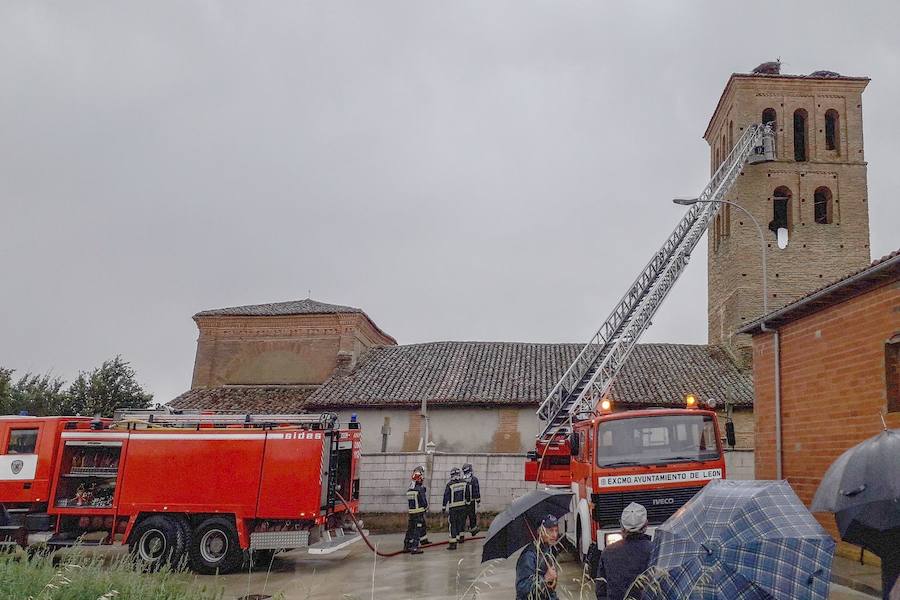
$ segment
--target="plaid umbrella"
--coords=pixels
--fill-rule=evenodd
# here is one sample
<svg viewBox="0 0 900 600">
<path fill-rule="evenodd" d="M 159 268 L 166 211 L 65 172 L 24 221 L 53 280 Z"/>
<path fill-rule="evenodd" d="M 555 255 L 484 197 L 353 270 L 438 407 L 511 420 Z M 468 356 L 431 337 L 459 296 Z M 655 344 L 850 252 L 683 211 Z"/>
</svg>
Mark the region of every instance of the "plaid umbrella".
<svg viewBox="0 0 900 600">
<path fill-rule="evenodd" d="M 740 481 L 724 480 L 712 482 L 655 531 L 651 565 L 652 583 L 644 587 L 644 598 L 691 599 L 768 600 L 827 599 L 835 542 L 812 516 L 785 481 Z"/>
</svg>

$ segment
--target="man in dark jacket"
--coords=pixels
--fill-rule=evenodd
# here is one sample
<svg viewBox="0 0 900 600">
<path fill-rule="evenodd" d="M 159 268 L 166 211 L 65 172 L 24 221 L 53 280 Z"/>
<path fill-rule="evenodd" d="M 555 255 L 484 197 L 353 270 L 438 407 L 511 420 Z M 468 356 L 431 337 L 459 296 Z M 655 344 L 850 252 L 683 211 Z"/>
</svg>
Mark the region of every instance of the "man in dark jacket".
<svg viewBox="0 0 900 600">
<path fill-rule="evenodd" d="M 538 530 L 538 538 L 527 545 L 521 553 L 516 564 L 516 600 L 557 600 L 556 587 L 558 574 L 551 547 L 556 544 L 559 536 L 558 520 L 549 514 L 543 520 Z"/>
<path fill-rule="evenodd" d="M 474 474 L 472 465 L 467 463 L 462 466 L 462 474 L 464 478 L 470 485 L 471 496 L 471 500 L 467 507 L 467 511 L 466 524 L 463 528 L 468 528 L 473 538 L 480 530 L 477 524 L 477 506 L 481 501 L 479 480 Z M 460 534 L 460 542 L 464 541 L 464 534 Z"/>
<path fill-rule="evenodd" d="M 465 526 L 467 506 L 471 499 L 471 489 L 468 482 L 464 480 L 460 469 L 456 467 L 450 470 L 450 478 L 445 488 L 442 505 L 442 514 L 449 510 L 448 521 L 449 519 L 450 536 L 447 550 L 456 550 L 459 537 Z"/>
<path fill-rule="evenodd" d="M 426 534 L 425 514 L 428 506 L 427 492 L 423 482 L 423 472 L 417 468 L 412 474 L 411 483 L 406 493 L 408 505 L 408 527 L 404 544 L 404 550 L 412 554 L 422 554 L 420 547 L 420 541 Z"/>
<path fill-rule="evenodd" d="M 652 545 L 650 537 L 645 534 L 647 526 L 647 511 L 642 505 L 633 502 L 624 509 L 621 518 L 621 522 L 623 539 L 605 548 L 600 557 L 597 571 L 596 594 L 598 600 L 626 600 L 626 598 L 640 598 L 641 592 L 637 587 L 630 589 L 637 578 L 648 568 Z"/>
</svg>

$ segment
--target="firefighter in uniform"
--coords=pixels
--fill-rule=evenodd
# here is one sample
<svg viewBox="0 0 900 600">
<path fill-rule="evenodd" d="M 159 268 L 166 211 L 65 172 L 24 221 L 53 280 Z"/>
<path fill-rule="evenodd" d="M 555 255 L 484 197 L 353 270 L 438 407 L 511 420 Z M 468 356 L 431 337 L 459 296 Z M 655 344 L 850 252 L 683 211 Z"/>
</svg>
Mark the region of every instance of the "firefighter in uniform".
<svg viewBox="0 0 900 600">
<path fill-rule="evenodd" d="M 427 544 L 427 539 L 422 540 L 427 536 L 426 530 L 425 515 L 428 505 L 426 488 L 423 483 L 423 469 L 418 468 L 412 474 L 411 483 L 406 493 L 408 505 L 408 527 L 404 543 L 404 550 L 412 554 L 421 554 L 420 544 L 423 540 Z"/>
<path fill-rule="evenodd" d="M 446 485 L 443 497 L 442 514 L 449 509 L 449 521 L 450 535 L 447 550 L 456 550 L 459 537 L 465 525 L 467 511 L 467 507 L 471 500 L 471 488 L 469 484 L 462 476 L 460 469 L 455 467 L 450 472 L 450 479 Z"/>
<path fill-rule="evenodd" d="M 471 500 L 467 506 L 466 520 L 463 529 L 468 529 L 472 536 L 475 536 L 480 530 L 477 523 L 477 506 L 481 501 L 479 481 L 474 474 L 472 465 L 467 463 L 462 466 L 462 474 L 465 479 L 470 485 Z M 460 534 L 460 542 L 464 542 L 464 534 Z"/>
</svg>

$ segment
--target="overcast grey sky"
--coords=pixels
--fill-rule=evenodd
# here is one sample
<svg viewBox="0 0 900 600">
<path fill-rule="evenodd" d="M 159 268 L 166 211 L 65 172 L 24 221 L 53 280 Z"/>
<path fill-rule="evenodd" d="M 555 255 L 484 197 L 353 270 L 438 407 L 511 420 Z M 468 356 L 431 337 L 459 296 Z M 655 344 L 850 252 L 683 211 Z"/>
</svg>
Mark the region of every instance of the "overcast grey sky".
<svg viewBox="0 0 900 600">
<path fill-rule="evenodd" d="M 682 215 L 669 198 L 698 193 L 708 177 L 708 149 L 701 135 L 729 74 L 781 56 L 786 74 L 826 69 L 873 78 L 864 98 L 873 257 L 900 247 L 900 110 L 900 20 L 895 2 L 570 2 L 562 1 L 356 2 L 46 2 L 6 0 L 0 6 L 0 256 L 4 268 L 0 306 L 0 366 L 52 373 L 68 378 L 118 353 L 128 359 L 160 401 L 189 388 L 197 334 L 191 315 L 200 309 L 307 297 L 360 307 L 402 343 L 436 340 L 584 341 Z M 705 245 L 656 319 L 644 341 L 706 342 Z"/>
</svg>

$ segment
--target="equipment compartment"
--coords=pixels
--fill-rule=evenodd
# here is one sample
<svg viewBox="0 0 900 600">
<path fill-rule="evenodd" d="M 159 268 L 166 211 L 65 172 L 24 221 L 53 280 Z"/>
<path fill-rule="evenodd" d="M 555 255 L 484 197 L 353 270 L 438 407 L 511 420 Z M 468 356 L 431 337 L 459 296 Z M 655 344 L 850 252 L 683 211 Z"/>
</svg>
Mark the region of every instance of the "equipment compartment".
<svg viewBox="0 0 900 600">
<path fill-rule="evenodd" d="M 67 441 L 64 447 L 61 466 L 61 475 L 56 492 L 55 506 L 60 508 L 99 509 L 112 508 L 119 467 L 122 442 Z"/>
</svg>

